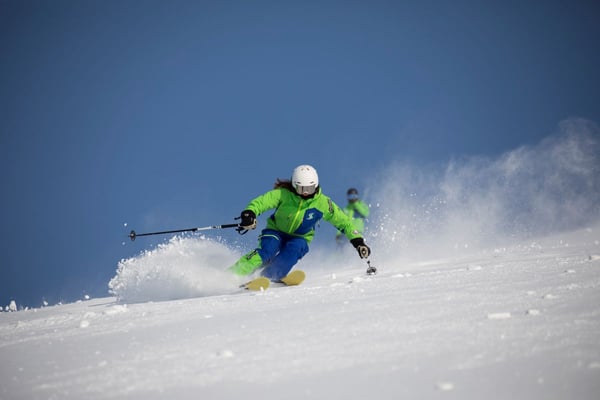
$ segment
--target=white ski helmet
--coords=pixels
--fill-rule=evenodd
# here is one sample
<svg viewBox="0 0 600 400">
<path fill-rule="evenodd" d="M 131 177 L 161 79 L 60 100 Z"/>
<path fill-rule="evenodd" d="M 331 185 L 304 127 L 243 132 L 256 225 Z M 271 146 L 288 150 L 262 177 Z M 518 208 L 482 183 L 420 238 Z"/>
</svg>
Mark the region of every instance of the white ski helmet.
<svg viewBox="0 0 600 400">
<path fill-rule="evenodd" d="M 300 165 L 294 169 L 291 180 L 292 180 L 292 184 L 296 191 L 299 195 L 306 196 L 314 194 L 319 184 L 318 175 L 316 169 L 309 165 Z"/>
</svg>

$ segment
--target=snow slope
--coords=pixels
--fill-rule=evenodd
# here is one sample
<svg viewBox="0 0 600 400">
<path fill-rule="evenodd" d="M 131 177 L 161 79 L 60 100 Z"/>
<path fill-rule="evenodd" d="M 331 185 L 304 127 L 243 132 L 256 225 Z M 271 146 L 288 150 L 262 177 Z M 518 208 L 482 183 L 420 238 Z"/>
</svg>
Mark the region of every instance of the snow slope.
<svg viewBox="0 0 600 400">
<path fill-rule="evenodd" d="M 0 399 L 212 399 L 260 398 L 265 399 L 576 399 L 597 399 L 600 392 L 600 226 L 567 234 L 443 258 L 379 263 L 380 274 L 372 278 L 364 275 L 365 265 L 354 256 L 318 269 L 318 255 L 303 261 L 302 268 L 308 272 L 306 283 L 298 287 L 276 288 L 257 293 L 238 292 L 234 282 L 217 279 L 222 270 L 201 267 L 213 284 L 203 288 L 202 276 L 192 275 L 194 252 L 206 252 L 227 259 L 236 256 L 221 252 L 219 245 L 201 238 L 175 239 L 154 252 L 123 262 L 111 286 L 121 300 L 105 298 L 0 315 Z M 173 297 L 193 297 L 170 301 L 160 297 Z"/>
</svg>

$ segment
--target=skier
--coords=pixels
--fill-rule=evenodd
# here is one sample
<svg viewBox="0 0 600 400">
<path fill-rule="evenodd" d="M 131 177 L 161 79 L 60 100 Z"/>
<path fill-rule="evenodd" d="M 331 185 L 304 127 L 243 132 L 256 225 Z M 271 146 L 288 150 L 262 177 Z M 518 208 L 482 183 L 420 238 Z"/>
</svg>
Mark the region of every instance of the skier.
<svg viewBox="0 0 600 400">
<path fill-rule="evenodd" d="M 348 204 L 343 208 L 344 213 L 351 218 L 356 229 L 361 235 L 364 235 L 365 219 L 368 218 L 370 210 L 367 204 L 359 199 L 358 190 L 355 188 L 350 188 L 347 192 L 347 196 Z M 336 241 L 340 244 L 342 243 L 343 233 L 338 231 L 336 235 Z"/>
<path fill-rule="evenodd" d="M 331 223 L 349 239 L 361 258 L 367 258 L 370 254 L 370 248 L 366 245 L 362 236 L 355 228 L 350 218 L 327 196 L 321 192 L 317 171 L 311 165 L 300 165 L 293 170 L 291 180 L 277 179 L 273 189 L 252 200 L 241 214 L 240 230 L 248 230 L 255 229 L 257 224 L 256 217 L 270 209 L 276 209 L 268 219 L 266 228 L 260 234 L 258 247 L 240 258 L 229 270 L 238 275 L 248 275 L 262 267 L 261 275 L 278 283 L 309 250 L 308 245 L 314 237 L 316 223 L 322 218 Z"/>
</svg>

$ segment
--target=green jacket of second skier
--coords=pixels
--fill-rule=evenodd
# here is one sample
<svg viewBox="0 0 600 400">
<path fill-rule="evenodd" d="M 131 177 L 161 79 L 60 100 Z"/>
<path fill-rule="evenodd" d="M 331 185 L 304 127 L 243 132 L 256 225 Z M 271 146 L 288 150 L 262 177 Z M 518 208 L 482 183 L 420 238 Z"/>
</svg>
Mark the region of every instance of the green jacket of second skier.
<svg viewBox="0 0 600 400">
<path fill-rule="evenodd" d="M 362 234 L 364 233 L 365 224 L 365 220 L 369 215 L 369 206 L 361 200 L 356 200 L 352 202 L 349 202 L 347 206 L 343 209 L 344 213 L 349 216 L 352 220 L 357 230 Z"/>
<path fill-rule="evenodd" d="M 259 215 L 271 209 L 276 210 L 268 219 L 266 229 L 272 229 L 292 235 L 302 237 L 309 242 L 313 239 L 316 225 L 322 218 L 329 222 L 344 234 L 350 240 L 362 237 L 353 224 L 352 220 L 327 196 L 322 193 L 320 187 L 312 198 L 303 198 L 285 188 L 276 188 L 252 200 L 246 208 Z"/>
</svg>

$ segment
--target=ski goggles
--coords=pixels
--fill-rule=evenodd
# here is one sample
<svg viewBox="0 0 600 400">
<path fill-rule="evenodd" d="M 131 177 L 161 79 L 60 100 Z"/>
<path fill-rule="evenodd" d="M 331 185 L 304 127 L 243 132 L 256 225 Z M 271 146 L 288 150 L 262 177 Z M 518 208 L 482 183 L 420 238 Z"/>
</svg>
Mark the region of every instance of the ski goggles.
<svg viewBox="0 0 600 400">
<path fill-rule="evenodd" d="M 310 185 L 308 186 L 297 186 L 295 187 L 296 191 L 299 195 L 305 196 L 314 194 L 316 190 L 316 185 Z"/>
<path fill-rule="evenodd" d="M 351 193 L 347 195 L 348 200 L 358 200 L 359 197 L 357 193 Z"/>
</svg>

